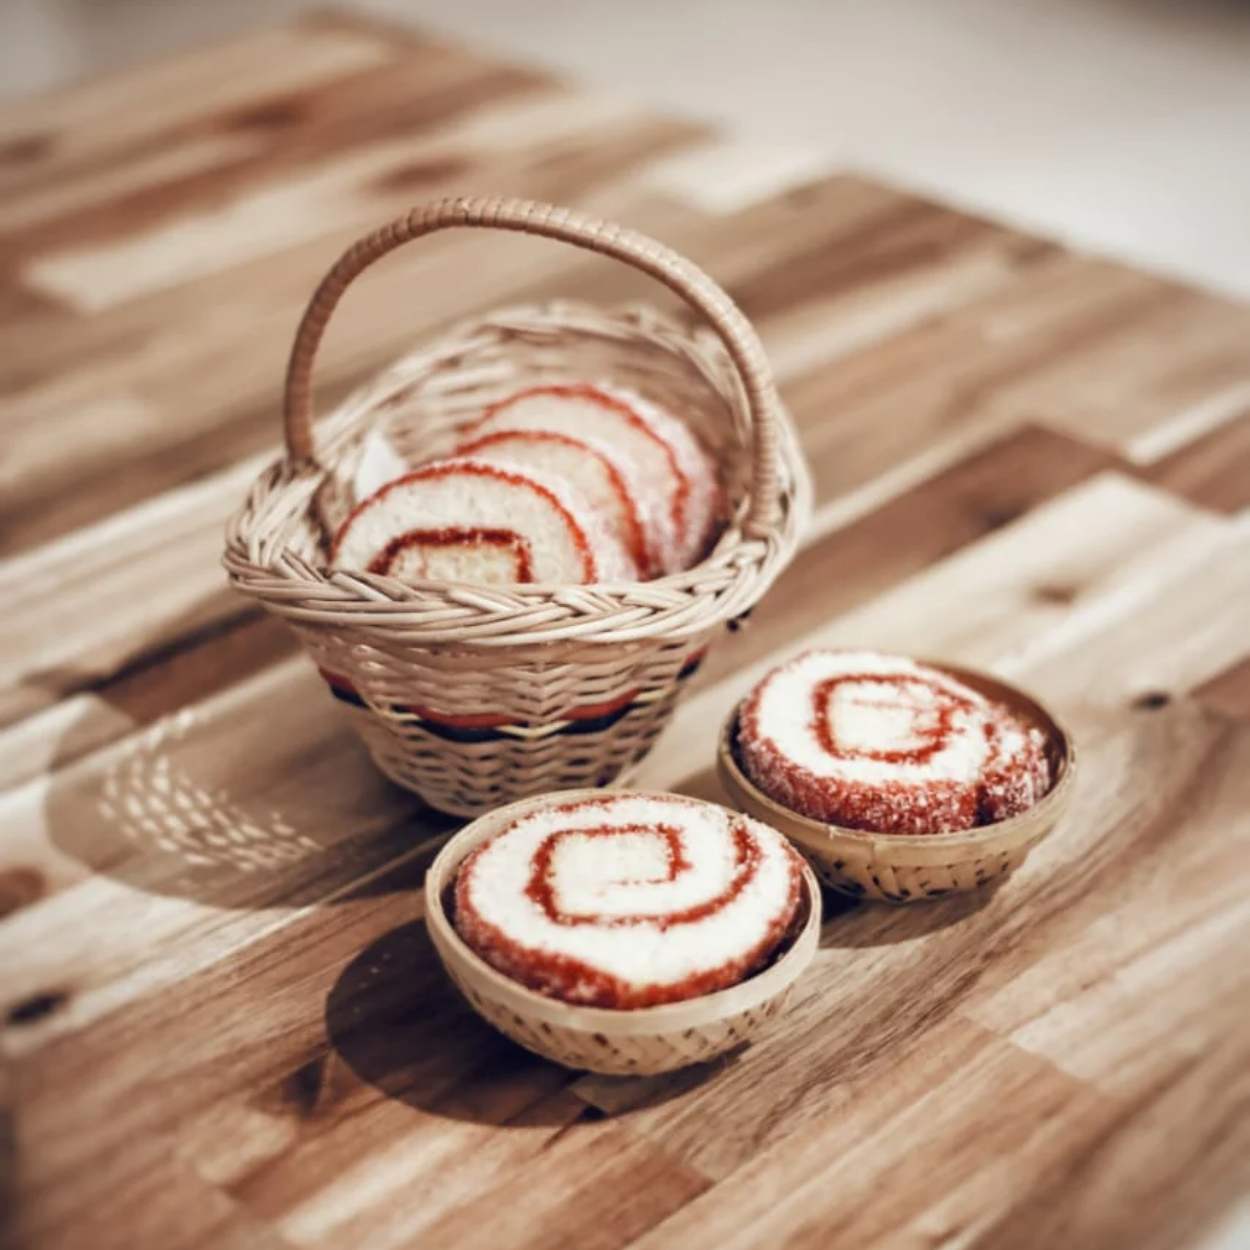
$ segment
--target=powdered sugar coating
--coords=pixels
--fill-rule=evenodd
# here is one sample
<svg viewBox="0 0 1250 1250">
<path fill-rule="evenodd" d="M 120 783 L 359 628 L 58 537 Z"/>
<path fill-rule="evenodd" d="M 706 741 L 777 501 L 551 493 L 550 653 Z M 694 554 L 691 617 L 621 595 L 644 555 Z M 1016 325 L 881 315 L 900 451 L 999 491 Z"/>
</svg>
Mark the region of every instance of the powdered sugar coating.
<svg viewBox="0 0 1250 1250">
<path fill-rule="evenodd" d="M 846 827 L 886 832 L 920 834 L 971 828 L 1023 812 L 1044 795 L 1052 780 L 1042 732 L 945 673 L 904 658 L 865 652 L 814 651 L 800 656 L 772 672 L 757 686 L 743 706 L 737 743 L 744 772 L 766 793 L 797 812 Z"/>
<path fill-rule="evenodd" d="M 523 815 L 472 854 L 461 867 L 456 880 L 454 925 L 464 940 L 498 970 L 539 991 L 570 1002 L 624 1009 L 680 1000 L 735 984 L 765 963 L 793 925 L 803 885 L 800 861 L 783 837 L 767 827 L 713 805 L 674 796 L 661 797 L 625 794 L 551 805 Z"/>
<path fill-rule="evenodd" d="M 1052 778 L 1045 734 L 1035 726 L 1027 725 L 1005 709 L 998 709 L 1000 714 L 994 718 L 991 750 L 982 774 L 978 805 L 978 824 L 991 824 L 1026 811 L 1042 799 L 1051 787 Z"/>
</svg>

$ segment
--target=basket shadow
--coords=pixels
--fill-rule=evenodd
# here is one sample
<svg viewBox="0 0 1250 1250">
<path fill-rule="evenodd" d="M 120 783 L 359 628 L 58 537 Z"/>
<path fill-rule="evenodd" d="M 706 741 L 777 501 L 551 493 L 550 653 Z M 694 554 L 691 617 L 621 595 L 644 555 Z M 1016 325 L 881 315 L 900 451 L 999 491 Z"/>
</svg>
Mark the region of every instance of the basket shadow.
<svg viewBox="0 0 1250 1250">
<path fill-rule="evenodd" d="M 334 902 L 401 888 L 386 866 L 463 823 L 427 808 L 414 796 L 381 777 L 347 724 L 342 723 L 311 666 L 295 663 L 274 667 L 85 755 L 53 773 L 42 803 L 47 835 L 57 849 L 90 869 L 145 892 L 244 910 Z M 65 733 L 67 740 L 82 732 L 72 725 Z"/>
<path fill-rule="evenodd" d="M 545 1125 L 564 1126 L 569 1120 L 567 1102 L 552 1097 L 573 1083 L 578 1075 L 530 1053 L 490 1027 L 472 1011 L 444 972 L 422 921 L 389 930 L 348 962 L 327 995 L 324 1014 L 328 1042 L 357 1077 L 393 1099 L 442 1118 L 501 1127 Z"/>
<path fill-rule="evenodd" d="M 1007 878 L 1000 877 L 971 892 L 951 895 L 946 898 L 901 905 L 860 900 L 822 887 L 822 925 L 820 944 L 821 949 L 839 948 L 860 949 L 904 942 L 958 925 L 988 905 Z"/>
<path fill-rule="evenodd" d="M 686 777 L 676 789 L 678 793 L 694 798 L 726 806 L 733 807 L 721 784 L 715 767 L 709 767 L 696 774 Z"/>
</svg>

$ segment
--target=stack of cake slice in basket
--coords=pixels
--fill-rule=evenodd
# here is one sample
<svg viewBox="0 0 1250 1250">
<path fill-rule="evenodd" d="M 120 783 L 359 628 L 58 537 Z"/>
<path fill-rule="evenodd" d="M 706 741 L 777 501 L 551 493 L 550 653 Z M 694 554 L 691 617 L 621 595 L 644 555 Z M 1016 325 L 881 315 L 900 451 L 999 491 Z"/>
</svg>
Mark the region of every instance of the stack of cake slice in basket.
<svg viewBox="0 0 1250 1250">
<path fill-rule="evenodd" d="M 504 398 L 458 428 L 444 455 L 403 471 L 393 452 L 372 453 L 368 473 L 356 475 L 361 496 L 335 534 L 330 557 L 335 568 L 383 574 L 407 581 L 435 579 L 499 586 L 520 583 L 585 583 L 645 580 L 691 567 L 707 553 L 724 518 L 723 496 L 714 459 L 684 421 L 633 393 L 616 387 L 580 383 L 531 387 Z"/>
</svg>

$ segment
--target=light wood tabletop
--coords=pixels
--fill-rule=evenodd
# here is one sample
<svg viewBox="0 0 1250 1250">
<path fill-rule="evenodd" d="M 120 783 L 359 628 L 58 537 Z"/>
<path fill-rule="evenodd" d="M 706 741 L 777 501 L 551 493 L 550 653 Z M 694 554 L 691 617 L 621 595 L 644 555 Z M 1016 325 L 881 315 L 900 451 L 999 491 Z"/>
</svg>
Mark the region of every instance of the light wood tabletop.
<svg viewBox="0 0 1250 1250">
<path fill-rule="evenodd" d="M 780 186 L 747 144 L 396 29 L 326 15 L 15 104 L 0 110 L 0 641 L 0 1103 L 0 1204 L 14 1245 L 54 1248 L 315 1247 L 1059 1247 L 1096 1250 L 1204 1245 L 1250 1183 L 1250 309 L 846 173 Z M 817 509 L 799 556 L 744 629 L 721 640 L 638 782 L 714 796 L 717 728 L 737 697 L 777 658 L 813 644 L 870 644 L 985 667 L 1039 694 L 1074 731 L 1083 762 L 1070 818 L 1000 888 L 901 909 L 827 897 L 820 951 L 769 1039 L 712 1067 L 651 1079 L 581 1076 L 536 1059 L 485 1027 L 457 997 L 436 962 L 421 917 L 422 872 L 454 823 L 379 778 L 285 629 L 228 591 L 219 563 L 225 518 L 277 443 L 283 362 L 303 300 L 346 242 L 413 203 L 463 190 L 498 191 L 572 204 L 634 225 L 686 252 L 725 285 L 763 334 L 816 477 Z M 320 402 L 329 403 L 433 328 L 467 312 L 538 295 L 659 298 L 637 274 L 537 240 L 453 232 L 394 255 L 354 287 L 326 341 Z"/>
</svg>

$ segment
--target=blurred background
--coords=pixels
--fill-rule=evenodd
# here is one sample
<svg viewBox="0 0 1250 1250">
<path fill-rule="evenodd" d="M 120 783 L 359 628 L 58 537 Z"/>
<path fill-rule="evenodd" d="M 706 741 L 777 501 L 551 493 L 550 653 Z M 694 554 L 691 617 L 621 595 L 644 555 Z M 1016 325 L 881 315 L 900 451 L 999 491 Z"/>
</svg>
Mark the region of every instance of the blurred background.
<svg viewBox="0 0 1250 1250">
<path fill-rule="evenodd" d="M 742 137 L 765 139 L 771 166 L 852 167 L 1065 240 L 1244 297 L 1250 290 L 1250 4 L 1229 0 L 649 0 L 341 0 L 340 6 L 405 21 L 692 116 L 717 120 Z M 321 6 L 299 0 L 4 0 L 0 5 L 0 89 L 8 96 L 25 94 Z"/>
</svg>

